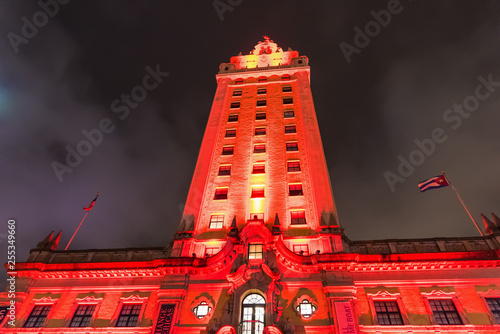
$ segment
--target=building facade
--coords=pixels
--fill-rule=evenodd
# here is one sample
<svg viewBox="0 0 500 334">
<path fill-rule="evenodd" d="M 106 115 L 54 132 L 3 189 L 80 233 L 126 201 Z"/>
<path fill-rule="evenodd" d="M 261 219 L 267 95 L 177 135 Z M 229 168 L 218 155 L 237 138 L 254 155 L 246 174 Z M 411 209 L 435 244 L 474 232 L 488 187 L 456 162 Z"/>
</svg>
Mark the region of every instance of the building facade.
<svg viewBox="0 0 500 334">
<path fill-rule="evenodd" d="M 487 233 L 486 237 L 350 241 L 338 221 L 311 92 L 308 58 L 291 49 L 284 51 L 266 36 L 248 55 L 239 55 L 220 65 L 215 96 L 179 229 L 168 247 L 139 249 L 57 250 L 58 238 L 50 235 L 31 251 L 28 261 L 15 265 L 15 295 L 8 292 L 0 294 L 0 328 L 3 333 L 208 333 L 276 334 L 311 333 L 500 333 L 500 219 L 483 217 Z"/>
</svg>

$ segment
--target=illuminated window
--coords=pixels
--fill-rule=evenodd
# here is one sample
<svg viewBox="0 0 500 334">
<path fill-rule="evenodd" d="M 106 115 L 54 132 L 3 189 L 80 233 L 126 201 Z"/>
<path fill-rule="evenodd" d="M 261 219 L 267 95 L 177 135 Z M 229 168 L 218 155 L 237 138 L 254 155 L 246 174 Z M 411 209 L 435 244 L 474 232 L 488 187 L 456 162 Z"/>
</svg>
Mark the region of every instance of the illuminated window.
<svg viewBox="0 0 500 334">
<path fill-rule="evenodd" d="M 435 319 L 437 324 L 442 325 L 461 325 L 462 321 L 455 306 L 453 301 L 450 299 L 428 299 L 429 303 Z"/>
<path fill-rule="evenodd" d="M 300 166 L 300 162 L 298 161 L 288 161 L 287 164 L 288 172 L 297 172 L 301 171 Z"/>
<path fill-rule="evenodd" d="M 91 319 L 95 310 L 95 305 L 79 305 L 76 310 L 69 326 L 70 327 L 89 327 Z"/>
<path fill-rule="evenodd" d="M 211 217 L 209 229 L 219 229 L 223 228 L 224 219 L 224 215 L 212 215 Z"/>
<path fill-rule="evenodd" d="M 296 126 L 294 125 L 288 125 L 286 126 L 285 127 L 285 133 L 287 134 L 296 133 Z"/>
<path fill-rule="evenodd" d="M 265 144 L 258 144 L 254 145 L 254 153 L 265 153 L 266 151 Z"/>
<path fill-rule="evenodd" d="M 297 142 L 287 142 L 286 145 L 286 151 L 298 151 L 298 146 Z"/>
<path fill-rule="evenodd" d="M 290 75 L 283 75 L 282 78 L 282 80 L 290 80 L 291 79 Z"/>
<path fill-rule="evenodd" d="M 250 215 L 250 219 L 253 220 L 264 220 L 264 213 L 251 213 Z"/>
<path fill-rule="evenodd" d="M 46 320 L 47 316 L 50 311 L 52 305 L 35 305 L 28 318 L 24 325 L 24 327 L 42 327 L 44 324 Z"/>
<path fill-rule="evenodd" d="M 255 131 L 255 136 L 266 135 L 266 128 L 264 127 L 260 128 L 256 128 Z"/>
<path fill-rule="evenodd" d="M 379 326 L 380 325 L 404 325 L 397 302 L 397 301 L 393 300 L 391 301 L 374 301 L 374 305 Z"/>
<path fill-rule="evenodd" d="M 249 259 L 262 259 L 263 257 L 263 245 L 261 244 L 249 244 L 249 251 L 248 253 Z"/>
<path fill-rule="evenodd" d="M 254 164 L 253 167 L 252 174 L 261 174 L 265 173 L 265 164 Z"/>
<path fill-rule="evenodd" d="M 232 146 L 226 146 L 224 147 L 223 148 L 222 155 L 233 155 L 234 149 L 234 147 Z"/>
<path fill-rule="evenodd" d="M 264 329 L 265 320 L 265 305 L 266 307 L 265 299 L 261 295 L 253 293 L 249 295 L 244 299 L 242 303 L 241 330 L 241 334 L 262 334 Z"/>
<path fill-rule="evenodd" d="M 290 184 L 289 187 L 289 195 L 292 196 L 302 196 L 303 194 L 302 185 L 300 184 Z"/>
<path fill-rule="evenodd" d="M 294 112 L 294 110 L 286 110 L 288 111 L 284 111 L 284 118 L 293 118 L 295 117 Z"/>
<path fill-rule="evenodd" d="M 256 113 L 256 120 L 266 120 L 266 113 L 264 112 L 259 112 L 261 113 Z"/>
<path fill-rule="evenodd" d="M 242 90 L 234 90 L 233 93 L 232 97 L 233 96 L 241 96 L 242 94 Z"/>
<path fill-rule="evenodd" d="M 228 129 L 230 130 L 226 130 L 225 137 L 226 138 L 236 137 L 236 130 L 234 129 Z"/>
<path fill-rule="evenodd" d="M 207 247 L 205 250 L 206 255 L 211 256 L 217 254 L 219 252 L 219 248 L 217 247 Z"/>
<path fill-rule="evenodd" d="M 494 318 L 494 319 L 497 324 L 500 323 L 500 298 L 485 298 L 486 301 Z"/>
<path fill-rule="evenodd" d="M 291 215 L 291 224 L 294 225 L 301 225 L 306 224 L 305 211 L 303 210 L 299 210 L 297 211 L 290 211 Z"/>
<path fill-rule="evenodd" d="M 309 252 L 308 245 L 294 245 L 293 248 L 294 253 L 295 253 L 302 256 L 308 256 L 309 254 Z"/>
<path fill-rule="evenodd" d="M 252 189 L 251 198 L 260 198 L 264 197 L 264 186 L 253 186 Z"/>
<path fill-rule="evenodd" d="M 316 310 L 316 306 L 311 303 L 308 299 L 304 299 L 297 307 L 297 310 L 303 318 L 310 318 Z"/>
<path fill-rule="evenodd" d="M 240 102 L 232 102 L 230 106 L 231 109 L 240 108 Z"/>
<path fill-rule="evenodd" d="M 202 301 L 199 305 L 194 308 L 193 311 L 195 315 L 198 319 L 202 319 L 203 318 L 211 311 L 211 307 L 204 301 Z"/>
<path fill-rule="evenodd" d="M 217 200 L 223 200 L 227 199 L 228 192 L 228 188 L 218 188 L 215 190 L 215 194 L 214 199 Z"/>
<path fill-rule="evenodd" d="M 260 88 L 257 90 L 257 94 L 259 95 L 263 95 L 267 93 L 267 89 L 265 88 Z"/>
<path fill-rule="evenodd" d="M 284 105 L 293 104 L 293 98 L 289 97 L 290 98 L 283 98 L 283 103 Z"/>
<path fill-rule="evenodd" d="M 283 93 L 288 92 L 292 92 L 292 87 L 290 86 L 282 86 L 282 91 Z"/>
<path fill-rule="evenodd" d="M 266 106 L 266 100 L 258 100 L 256 104 L 258 108 L 259 107 L 262 106 Z"/>
<path fill-rule="evenodd" d="M 117 321 L 116 327 L 133 327 L 137 326 L 138 320 L 142 306 L 142 304 L 124 304 L 120 312 L 120 314 Z"/>
<path fill-rule="evenodd" d="M 231 114 L 233 115 L 229 115 L 228 120 L 228 122 L 237 122 L 238 120 L 238 115 L 236 114 Z"/>
<path fill-rule="evenodd" d="M 220 166 L 219 169 L 218 175 L 221 176 L 229 176 L 231 173 L 231 166 L 229 165 L 223 165 L 225 166 Z"/>
</svg>

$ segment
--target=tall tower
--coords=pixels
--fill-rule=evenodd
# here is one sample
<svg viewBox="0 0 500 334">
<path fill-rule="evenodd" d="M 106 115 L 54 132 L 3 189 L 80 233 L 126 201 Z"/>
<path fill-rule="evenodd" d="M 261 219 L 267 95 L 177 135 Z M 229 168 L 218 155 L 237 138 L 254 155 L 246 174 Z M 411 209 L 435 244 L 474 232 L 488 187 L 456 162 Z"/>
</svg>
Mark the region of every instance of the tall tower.
<svg viewBox="0 0 500 334">
<path fill-rule="evenodd" d="M 286 245 L 290 250 L 303 253 L 332 252 L 341 250 L 340 233 L 333 237 L 331 231 L 340 231 L 310 87 L 310 69 L 307 58 L 292 50 L 284 51 L 266 36 L 264 42 L 259 42 L 250 54 L 231 57 L 230 62 L 221 64 L 217 79 L 217 88 L 179 230 L 174 241 L 172 256 L 203 256 L 215 254 L 221 249 L 229 232 L 242 229 L 250 222 L 258 221 L 272 231 L 281 231 Z"/>
</svg>

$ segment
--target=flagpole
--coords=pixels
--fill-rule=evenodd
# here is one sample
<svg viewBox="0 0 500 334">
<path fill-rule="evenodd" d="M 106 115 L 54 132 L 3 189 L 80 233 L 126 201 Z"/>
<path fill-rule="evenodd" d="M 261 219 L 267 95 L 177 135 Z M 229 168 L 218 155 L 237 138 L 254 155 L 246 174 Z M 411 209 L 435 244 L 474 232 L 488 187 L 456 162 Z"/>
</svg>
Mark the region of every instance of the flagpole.
<svg viewBox="0 0 500 334">
<path fill-rule="evenodd" d="M 86 217 L 90 211 L 87 211 L 80 223 L 73 235 L 66 247 L 65 250 L 66 251 L 71 243 L 76 234 L 81 226 Z"/>
<path fill-rule="evenodd" d="M 445 173 L 445 171 L 442 171 L 443 176 L 457 196 L 457 197 L 467 213 L 472 221 L 474 225 L 481 235 L 482 236 L 484 237 L 484 235 L 482 231 L 480 229 L 472 216 L 466 206 L 464 202 L 461 198 L 459 194 L 454 187 L 450 181 L 447 177 Z"/>
</svg>

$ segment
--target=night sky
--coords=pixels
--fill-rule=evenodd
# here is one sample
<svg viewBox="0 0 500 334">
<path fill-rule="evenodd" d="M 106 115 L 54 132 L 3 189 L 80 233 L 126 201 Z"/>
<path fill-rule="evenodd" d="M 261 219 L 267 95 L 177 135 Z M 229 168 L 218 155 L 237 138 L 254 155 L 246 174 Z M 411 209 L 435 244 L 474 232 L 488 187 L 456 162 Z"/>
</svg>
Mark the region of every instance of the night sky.
<svg viewBox="0 0 500 334">
<path fill-rule="evenodd" d="M 218 13 L 211 1 L 73 1 L 59 6 L 59 11 L 45 22 L 37 1 L 2 1 L 0 11 L 0 248 L 2 262 L 6 261 L 7 219 L 16 219 L 17 262 L 26 260 L 29 251 L 52 230 L 64 230 L 60 247 L 64 248 L 83 216 L 86 207 L 98 192 L 102 193 L 74 241 L 70 249 L 101 248 L 152 247 L 168 245 L 178 225 L 216 88 L 215 76 L 219 65 L 238 53 L 248 54 L 265 34 L 285 50 L 289 47 L 310 58 L 311 86 L 340 221 L 351 240 L 473 236 L 479 235 L 450 187 L 420 193 L 416 184 L 445 170 L 481 227 L 480 213 L 500 212 L 500 110 L 500 3 L 493 1 L 326 1 L 310 3 L 303 1 L 237 1 L 219 0 L 218 6 L 229 6 L 224 13 Z M 111 119 L 114 131 L 103 135 L 102 142 L 59 182 L 52 165 L 54 161 L 65 164 L 68 146 L 74 149 L 85 137 L 81 131 L 96 129 L 103 118 Z M 142 83 L 148 66 L 170 74 L 127 114 L 113 112 L 112 103 Z M 410 154 L 419 164 L 391 189 L 383 173 L 397 174 L 401 156 L 408 161 Z M 363 32 L 379 11 L 394 10 L 386 27 L 370 24 L 372 38 L 354 41 L 357 27 Z M 415 139 L 429 143 L 434 129 L 443 129 L 432 153 L 419 155 Z M 41 26 L 27 38 L 23 37 L 22 26 L 35 17 Z M 460 113 L 449 109 L 466 102 L 472 111 Z M 347 62 L 340 43 L 352 51 Z"/>
</svg>

